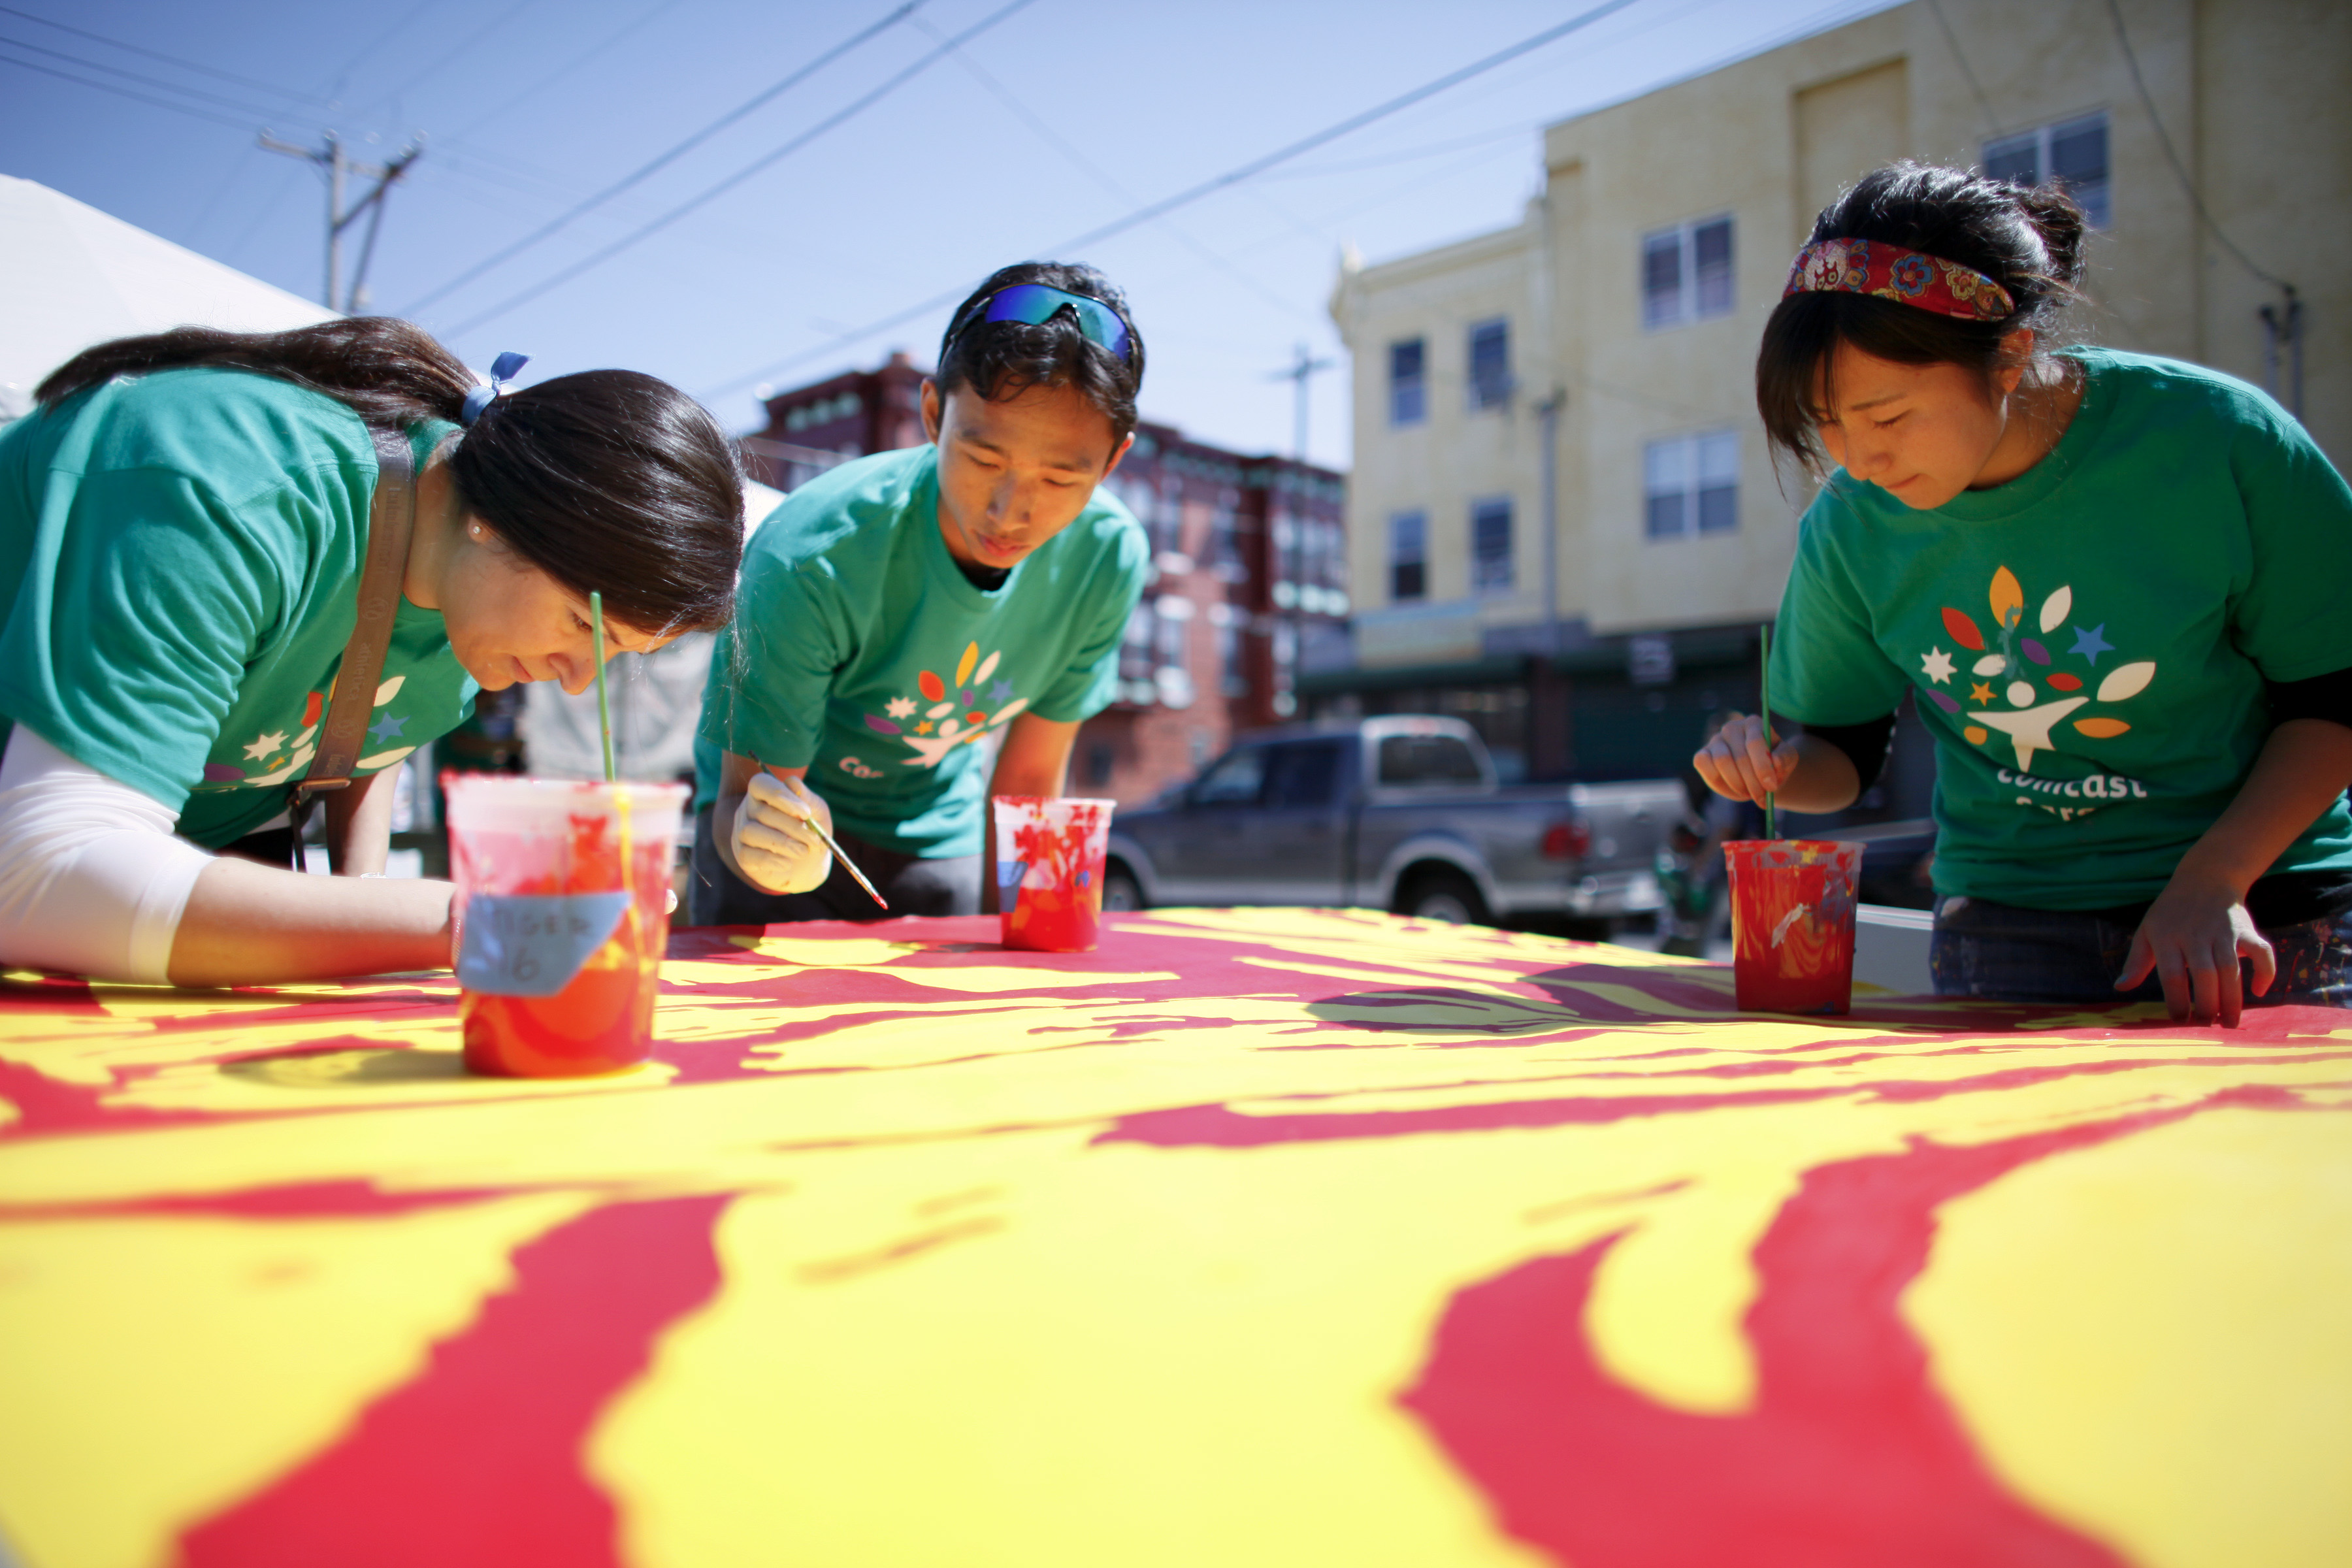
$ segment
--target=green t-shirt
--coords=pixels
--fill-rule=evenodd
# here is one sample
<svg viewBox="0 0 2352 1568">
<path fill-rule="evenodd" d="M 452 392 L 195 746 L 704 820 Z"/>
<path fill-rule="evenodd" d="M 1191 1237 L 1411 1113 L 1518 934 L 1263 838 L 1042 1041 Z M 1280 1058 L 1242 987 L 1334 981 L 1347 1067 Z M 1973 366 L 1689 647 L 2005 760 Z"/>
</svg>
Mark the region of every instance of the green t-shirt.
<svg viewBox="0 0 2352 1568">
<path fill-rule="evenodd" d="M 20 721 L 73 758 L 180 811 L 179 833 L 210 848 L 231 842 L 278 815 L 312 758 L 333 678 L 352 629 L 378 460 L 367 427 L 347 405 L 275 378 L 226 369 L 182 369 L 114 380 L 0 428 L 0 740 Z M 389 768 L 465 717 L 476 687 L 451 653 L 441 616 L 402 601 L 358 773 Z M 418 467 L 453 426 L 435 422 L 410 432 Z"/>
<path fill-rule="evenodd" d="M 937 517 L 937 448 L 929 446 L 876 455 L 841 466 L 793 493 L 760 528 L 745 554 L 735 622 L 718 638 L 697 747 L 701 800 L 715 795 L 719 752 L 752 757 L 772 767 L 809 767 L 809 784 L 831 805 L 837 826 L 869 843 L 921 858 L 979 854 L 985 777 L 974 745 L 1025 711 L 1056 721 L 1080 721 L 1102 708 L 1115 692 L 1118 647 L 1148 574 L 1149 546 L 1142 529 L 1118 501 L 1098 489 L 1079 518 L 1018 563 L 1000 588 L 985 592 L 966 579 L 947 550 Z"/>
<path fill-rule="evenodd" d="M 1809 509 L 1778 626 L 1770 674 L 1776 709 L 1805 724 L 1868 722 L 1893 710 L 1908 686 L 1938 747 L 1937 889 L 2032 908 L 2093 910 L 2150 900 L 2239 791 L 2273 726 L 2263 683 L 2298 681 L 2352 667 L 2352 492 L 2300 426 L 2254 388 L 2207 368 L 2147 356 L 2081 348 L 2087 389 L 2069 427 L 2049 455 L 2020 479 L 1922 512 L 1840 471 Z M 2341 796 L 2273 864 L 2274 872 L 2352 868 L 2352 819 Z"/>
</svg>

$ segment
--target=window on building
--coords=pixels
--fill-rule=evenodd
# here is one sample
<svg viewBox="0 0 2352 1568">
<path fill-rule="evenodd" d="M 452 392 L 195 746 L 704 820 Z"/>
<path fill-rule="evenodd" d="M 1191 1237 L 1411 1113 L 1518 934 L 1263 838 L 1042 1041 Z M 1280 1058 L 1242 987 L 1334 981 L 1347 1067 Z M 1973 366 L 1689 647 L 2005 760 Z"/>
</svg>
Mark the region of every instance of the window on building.
<svg viewBox="0 0 2352 1568">
<path fill-rule="evenodd" d="M 1475 502 L 1472 509 L 1473 589 L 1479 593 L 1508 592 L 1513 583 L 1512 538 L 1512 504 L 1507 497 Z"/>
<path fill-rule="evenodd" d="M 1390 519 L 1391 598 L 1398 602 L 1422 599 L 1426 595 L 1427 528 L 1426 513 L 1419 510 L 1396 513 Z"/>
<path fill-rule="evenodd" d="M 1738 445 L 1737 431 L 1724 430 L 1650 441 L 1644 449 L 1645 534 L 1652 539 L 1674 539 L 1696 534 L 1735 531 L 1738 526 Z"/>
<path fill-rule="evenodd" d="M 1190 625 L 1194 607 L 1191 601 L 1175 595 L 1164 595 L 1157 605 L 1155 647 L 1156 661 L 1159 667 L 1182 668 L 1189 667 L 1189 641 Z"/>
<path fill-rule="evenodd" d="M 1469 406 L 1473 411 L 1498 406 L 1507 402 L 1511 388 L 1507 323 L 1499 319 L 1473 324 L 1469 330 Z"/>
<path fill-rule="evenodd" d="M 1205 566 L 1221 580 L 1229 583 L 1238 583 L 1246 579 L 1247 570 L 1243 555 L 1237 518 L 1233 507 L 1221 502 L 1213 514 L 1209 533 Z"/>
<path fill-rule="evenodd" d="M 1215 644 L 1220 670 L 1222 694 L 1229 698 L 1244 698 L 1249 694 L 1250 687 L 1244 658 L 1243 630 L 1239 618 L 1230 614 L 1213 618 Z M 1219 605 L 1213 608 L 1224 609 L 1228 606 Z"/>
<path fill-rule="evenodd" d="M 1422 424 L 1426 416 L 1425 383 L 1425 343 L 1421 338 L 1390 344 L 1390 416 L 1391 425 L 1400 426 Z"/>
<path fill-rule="evenodd" d="M 1722 216 L 1687 223 L 1645 236 L 1643 242 L 1643 323 L 1654 328 L 1728 313 L 1733 306 L 1734 236 L 1732 217 Z"/>
<path fill-rule="evenodd" d="M 2053 182 L 2063 186 L 2084 208 L 2091 227 L 2109 227 L 2111 214 L 2107 117 L 2102 112 L 2031 130 L 1988 142 L 1982 151 L 1987 176 L 2026 186 Z"/>
</svg>

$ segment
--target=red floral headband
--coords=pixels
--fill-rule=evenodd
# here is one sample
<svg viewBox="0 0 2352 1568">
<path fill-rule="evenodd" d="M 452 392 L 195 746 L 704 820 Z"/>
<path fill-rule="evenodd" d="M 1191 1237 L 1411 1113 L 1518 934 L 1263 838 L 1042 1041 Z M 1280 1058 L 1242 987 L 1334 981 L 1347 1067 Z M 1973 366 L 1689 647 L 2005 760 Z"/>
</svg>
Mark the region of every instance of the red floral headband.
<svg viewBox="0 0 2352 1568">
<path fill-rule="evenodd" d="M 1990 321 L 2004 320 L 2015 311 L 2011 295 L 1995 280 L 1965 266 L 1881 242 L 1835 237 L 1815 243 L 1801 251 L 1792 266 L 1783 297 L 1808 291 L 1845 291 L 1883 298 L 1959 319 Z"/>
</svg>

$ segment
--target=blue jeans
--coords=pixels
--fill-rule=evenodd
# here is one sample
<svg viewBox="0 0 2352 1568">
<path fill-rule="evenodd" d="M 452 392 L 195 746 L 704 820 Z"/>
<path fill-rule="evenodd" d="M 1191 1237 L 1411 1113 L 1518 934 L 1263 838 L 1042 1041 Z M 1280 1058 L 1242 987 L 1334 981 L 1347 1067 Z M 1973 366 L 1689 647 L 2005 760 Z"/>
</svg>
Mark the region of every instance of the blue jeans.
<svg viewBox="0 0 2352 1568">
<path fill-rule="evenodd" d="M 2115 991 L 2137 928 L 2095 913 L 2032 910 L 1956 895 L 1937 900 L 1930 957 L 1937 994 L 2016 1002 L 2105 1005 L 2125 1002 L 2163 1002 L 2162 990 L 2154 975 L 2132 992 Z M 2262 930 L 2276 952 L 2277 975 L 2267 995 L 2256 998 L 2248 981 L 2244 997 L 2248 1006 L 2289 1004 L 2352 1007 L 2352 912 L 2341 917 Z"/>
</svg>

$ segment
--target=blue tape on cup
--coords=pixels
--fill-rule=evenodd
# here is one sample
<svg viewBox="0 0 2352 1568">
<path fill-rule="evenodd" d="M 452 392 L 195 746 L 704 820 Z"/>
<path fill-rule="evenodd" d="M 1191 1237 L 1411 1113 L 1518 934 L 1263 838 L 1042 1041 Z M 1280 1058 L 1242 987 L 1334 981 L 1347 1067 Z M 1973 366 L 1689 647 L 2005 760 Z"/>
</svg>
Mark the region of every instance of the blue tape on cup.
<svg viewBox="0 0 2352 1568">
<path fill-rule="evenodd" d="M 1028 867 L 1027 861 L 1001 859 L 997 863 L 997 876 L 1000 889 L 1009 889 L 1018 886 L 1025 876 Z"/>
<path fill-rule="evenodd" d="M 457 974 L 463 987 L 481 994 L 535 997 L 555 995 L 574 978 L 590 956 L 612 936 L 626 910 L 632 894 L 625 890 L 569 895 L 469 895 L 466 900 Z"/>
</svg>

